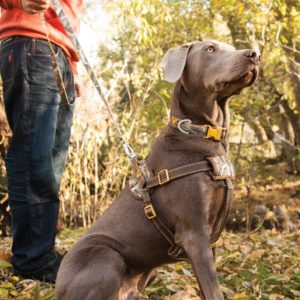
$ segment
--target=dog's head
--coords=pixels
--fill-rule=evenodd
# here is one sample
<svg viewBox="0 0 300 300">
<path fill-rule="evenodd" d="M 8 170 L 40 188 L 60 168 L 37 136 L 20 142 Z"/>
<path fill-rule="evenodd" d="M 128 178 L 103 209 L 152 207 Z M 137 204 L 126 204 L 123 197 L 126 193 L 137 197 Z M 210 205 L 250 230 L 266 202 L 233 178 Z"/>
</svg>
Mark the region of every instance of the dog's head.
<svg viewBox="0 0 300 300">
<path fill-rule="evenodd" d="M 225 43 L 214 40 L 205 40 L 207 41 L 189 43 L 168 50 L 161 63 L 161 66 L 164 70 L 166 80 L 170 82 L 175 82 L 180 80 L 186 89 L 193 93 L 202 92 L 206 91 L 210 93 L 215 92 L 223 97 L 228 97 L 235 94 L 239 94 L 243 89 L 252 85 L 255 81 L 258 75 L 259 65 L 261 60 L 261 56 L 258 50 L 250 49 L 237 50 L 232 46 Z"/>
</svg>

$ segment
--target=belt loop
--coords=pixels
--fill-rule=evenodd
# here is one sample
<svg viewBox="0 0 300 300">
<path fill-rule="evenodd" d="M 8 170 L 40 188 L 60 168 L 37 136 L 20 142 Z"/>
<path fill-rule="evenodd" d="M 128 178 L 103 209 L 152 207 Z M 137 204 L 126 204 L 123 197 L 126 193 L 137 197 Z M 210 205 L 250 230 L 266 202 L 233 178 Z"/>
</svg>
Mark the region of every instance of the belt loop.
<svg viewBox="0 0 300 300">
<path fill-rule="evenodd" d="M 35 47 L 36 49 L 35 43 L 36 39 L 35 38 L 31 38 L 30 40 L 29 38 L 29 41 L 27 45 L 29 46 L 27 46 L 28 48 L 28 54 L 31 55 L 35 54 Z"/>
<path fill-rule="evenodd" d="M 35 54 L 36 50 L 36 40 L 34 37 L 32 40 L 32 52 L 30 53 Z"/>
</svg>

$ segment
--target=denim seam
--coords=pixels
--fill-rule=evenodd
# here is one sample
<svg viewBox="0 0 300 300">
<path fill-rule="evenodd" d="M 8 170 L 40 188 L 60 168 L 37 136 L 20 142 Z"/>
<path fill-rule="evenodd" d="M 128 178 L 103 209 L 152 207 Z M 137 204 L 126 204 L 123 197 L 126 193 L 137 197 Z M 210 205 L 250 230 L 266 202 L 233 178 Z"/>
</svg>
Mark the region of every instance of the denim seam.
<svg viewBox="0 0 300 300">
<path fill-rule="evenodd" d="M 27 186 L 26 189 L 26 195 L 28 200 L 28 204 L 27 209 L 28 207 L 29 223 L 29 231 L 30 235 L 29 239 L 32 244 L 32 225 L 31 202 L 30 179 L 30 155 L 27 162 L 26 179 Z M 31 113 L 31 102 L 29 98 L 30 97 L 25 97 L 28 99 L 27 102 L 26 108 L 27 120 L 28 124 L 27 125 L 27 136 L 28 136 L 27 140 L 26 151 L 30 152 L 30 146 L 32 143 L 32 135 L 28 133 L 30 133 L 32 129 L 33 124 L 32 123 L 32 119 L 30 115 Z M 25 55 L 24 59 L 26 59 L 26 70 L 24 67 L 24 73 L 26 80 L 25 79 L 26 84 L 25 89 L 26 87 L 26 92 L 29 96 L 30 94 L 30 86 L 28 82 L 28 57 L 29 56 Z M 27 47 L 26 52 L 28 53 L 29 50 L 31 45 L 30 39 L 26 46 Z"/>
<path fill-rule="evenodd" d="M 1 63 L 10 56 L 11 56 L 11 60 L 10 67 L 11 78 L 7 79 L 2 81 L 2 85 L 3 84 L 13 81 L 14 77 L 13 75 L 14 67 L 14 54 L 12 49 L 6 54 L 8 55 L 3 56 L 3 58 L 0 62 Z"/>
</svg>

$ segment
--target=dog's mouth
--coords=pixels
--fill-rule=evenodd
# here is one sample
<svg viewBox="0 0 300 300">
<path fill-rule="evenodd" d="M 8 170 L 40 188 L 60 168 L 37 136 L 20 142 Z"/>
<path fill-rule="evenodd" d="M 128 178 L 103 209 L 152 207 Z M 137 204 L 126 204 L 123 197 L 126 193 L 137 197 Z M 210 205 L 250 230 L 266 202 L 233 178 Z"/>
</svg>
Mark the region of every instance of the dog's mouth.
<svg viewBox="0 0 300 300">
<path fill-rule="evenodd" d="M 245 88 L 249 87 L 249 86 L 253 85 L 257 78 L 258 74 L 258 69 L 254 65 L 251 69 L 243 73 L 233 80 L 227 81 L 222 82 L 217 85 L 217 91 L 222 91 L 223 93 L 231 95 L 238 94 Z"/>
<path fill-rule="evenodd" d="M 255 81 L 257 77 L 257 71 L 255 68 L 252 70 L 248 71 L 244 74 L 240 76 L 240 77 L 232 82 L 230 83 L 235 84 L 240 84 L 244 86 L 242 87 L 248 87 L 252 85 Z"/>
<path fill-rule="evenodd" d="M 228 87 L 232 85 L 239 85 L 243 88 L 251 86 L 255 81 L 257 77 L 258 72 L 257 72 L 256 68 L 253 68 L 253 69 L 244 73 L 237 78 L 231 81 L 227 82 L 224 83 L 224 87 Z"/>
</svg>

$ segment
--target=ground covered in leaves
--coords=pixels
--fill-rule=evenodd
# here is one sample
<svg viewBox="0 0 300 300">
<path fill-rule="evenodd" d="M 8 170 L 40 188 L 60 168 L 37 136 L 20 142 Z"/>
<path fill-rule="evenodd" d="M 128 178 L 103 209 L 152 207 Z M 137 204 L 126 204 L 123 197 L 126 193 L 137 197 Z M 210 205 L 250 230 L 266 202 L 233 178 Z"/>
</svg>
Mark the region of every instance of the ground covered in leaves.
<svg viewBox="0 0 300 300">
<path fill-rule="evenodd" d="M 226 299 L 242 300 L 257 299 L 265 300 L 300 299 L 300 238 L 299 233 L 282 233 L 274 231 L 263 230 L 259 232 L 245 233 L 232 233 L 224 232 L 218 243 L 218 250 L 217 267 L 222 288 Z M 166 299 L 177 300 L 198 299 L 196 282 L 190 265 L 185 262 L 168 265 L 158 268 L 158 276 L 151 285 L 147 288 L 146 292 L 150 299 Z M 7 238 L 0 241 L 0 299 L 37 299 L 49 300 L 54 299 L 54 286 L 47 284 L 14 276 L 9 261 L 10 257 L 9 252 L 11 239 Z M 57 241 L 57 247 L 59 251 L 67 250 L 84 230 L 64 230 L 59 235 Z"/>
</svg>

